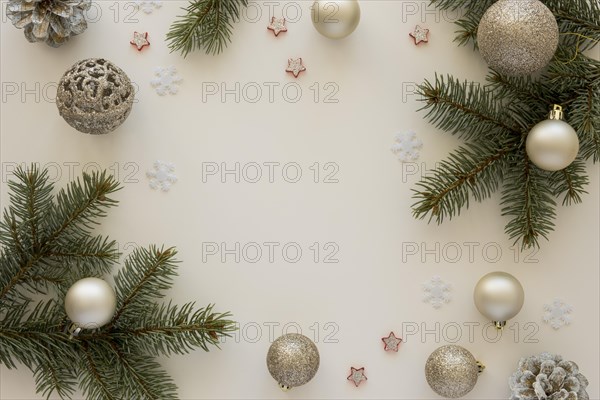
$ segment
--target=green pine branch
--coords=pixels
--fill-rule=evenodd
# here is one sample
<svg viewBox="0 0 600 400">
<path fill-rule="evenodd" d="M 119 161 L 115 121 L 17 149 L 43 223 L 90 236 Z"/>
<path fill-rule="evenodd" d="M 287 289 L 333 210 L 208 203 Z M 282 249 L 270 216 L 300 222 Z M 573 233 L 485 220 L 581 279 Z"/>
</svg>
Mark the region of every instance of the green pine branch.
<svg viewBox="0 0 600 400">
<path fill-rule="evenodd" d="M 519 127 L 511 123 L 502 112 L 503 104 L 494 97 L 485 87 L 474 82 L 459 81 L 450 76 L 445 78 L 436 74 L 435 82 L 431 83 L 427 80 L 419 86 L 419 93 L 424 106 L 418 111 L 427 110 L 425 117 L 436 127 L 456 135 L 460 138 L 467 140 L 484 137 L 491 140 L 501 136 L 520 135 Z"/>
<path fill-rule="evenodd" d="M 600 4 L 583 0 L 542 0 L 557 17 L 560 33 L 560 41 L 555 57 L 544 71 L 532 77 L 518 78 L 506 76 L 490 70 L 485 86 L 460 81 L 452 76 L 442 77 L 436 74 L 434 82 L 425 81 L 420 87 L 421 100 L 424 104 L 425 118 L 437 128 L 465 140 L 466 144 L 455 151 L 430 174 L 421 179 L 414 190 L 413 216 L 440 223 L 457 215 L 473 201 L 482 201 L 497 189 L 502 188 L 502 215 L 509 217 L 505 230 L 510 239 L 520 243 L 522 248 L 539 247 L 541 239 L 547 239 L 554 226 L 557 199 L 565 206 L 582 202 L 589 180 L 585 168 L 585 160 L 600 161 L 600 61 L 581 53 L 596 48 L 600 39 Z M 561 171 L 549 173 L 541 170 L 530 162 L 525 151 L 527 135 L 534 125 L 547 118 L 553 104 L 563 105 L 566 121 L 577 131 L 580 143 L 579 155 L 573 164 Z M 460 44 L 475 43 L 479 22 L 485 11 L 494 1 L 458 0 L 433 0 L 432 4 L 441 9 L 465 11 L 456 23 L 460 27 L 455 40 Z"/>
<path fill-rule="evenodd" d="M 87 330 L 72 338 L 67 330 L 71 323 L 65 313 L 63 301 L 66 290 L 77 280 L 87 276 L 100 276 L 111 271 L 119 256 L 114 241 L 93 234 L 93 229 L 117 202 L 110 197 L 120 186 L 106 173 L 85 175 L 55 194 L 47 179 L 47 173 L 33 167 L 29 170 L 19 169 L 9 185 L 9 206 L 4 209 L 0 229 L 0 360 L 8 369 L 23 365 L 33 372 L 37 392 L 47 397 L 55 395 L 68 400 L 78 388 L 90 399 L 177 399 L 175 383 L 155 359 L 159 355 L 184 354 L 199 348 L 207 351 L 235 329 L 235 323 L 228 319 L 231 314 L 214 312 L 213 305 L 197 309 L 194 302 L 189 302 L 181 306 L 159 302 L 172 286 L 176 271 L 175 249 L 152 246 L 147 249 L 137 249 L 125 260 L 125 264 L 115 277 L 118 305 L 113 321 L 99 329 Z"/>
<path fill-rule="evenodd" d="M 231 40 L 234 22 L 239 21 L 241 9 L 247 6 L 247 0 L 192 0 L 186 8 L 181 8 L 186 14 L 178 16 L 177 20 L 173 22 L 166 37 L 169 47 L 173 51 L 179 52 L 185 57 L 193 50 L 203 50 L 207 54 L 220 54 Z"/>
<path fill-rule="evenodd" d="M 501 203 L 503 216 L 507 216 L 513 218 L 506 224 L 505 231 L 515 244 L 520 242 L 522 249 L 533 247 L 539 247 L 539 238 L 548 239 L 548 234 L 554 229 L 555 209 L 556 204 L 553 198 L 552 188 L 547 183 L 546 174 L 538 168 L 531 164 L 524 151 L 520 151 L 513 161 L 505 177 Z"/>
</svg>

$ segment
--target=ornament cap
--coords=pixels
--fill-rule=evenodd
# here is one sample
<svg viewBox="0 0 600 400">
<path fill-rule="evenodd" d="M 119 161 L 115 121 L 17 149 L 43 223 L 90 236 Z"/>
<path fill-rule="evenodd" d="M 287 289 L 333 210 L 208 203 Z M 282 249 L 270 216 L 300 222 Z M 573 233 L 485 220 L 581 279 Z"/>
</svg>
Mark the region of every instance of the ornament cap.
<svg viewBox="0 0 600 400">
<path fill-rule="evenodd" d="M 282 384 L 283 383 L 279 383 L 279 385 L 280 389 L 284 392 L 286 392 L 292 389 L 290 388 L 292 387 Z"/>
<path fill-rule="evenodd" d="M 476 362 L 478 369 L 478 374 L 480 374 L 485 370 L 486 366 L 482 363 L 480 361 L 476 361 Z"/>
<path fill-rule="evenodd" d="M 495 326 L 498 330 L 502 330 L 506 325 L 507 321 L 493 321 L 493 322 Z"/>
<path fill-rule="evenodd" d="M 562 110 L 562 106 L 555 104 L 554 104 L 549 116 L 549 119 L 552 120 L 562 120 L 564 114 Z"/>
</svg>

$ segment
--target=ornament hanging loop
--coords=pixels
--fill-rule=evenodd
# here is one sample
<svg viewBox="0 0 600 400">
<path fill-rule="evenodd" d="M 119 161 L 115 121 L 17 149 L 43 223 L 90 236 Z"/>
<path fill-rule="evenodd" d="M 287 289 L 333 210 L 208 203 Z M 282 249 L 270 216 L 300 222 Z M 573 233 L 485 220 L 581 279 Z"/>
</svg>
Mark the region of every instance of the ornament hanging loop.
<svg viewBox="0 0 600 400">
<path fill-rule="evenodd" d="M 563 115 L 562 106 L 555 104 L 554 104 L 549 116 L 549 119 L 554 120 L 561 120 L 563 119 Z"/>
<path fill-rule="evenodd" d="M 291 388 L 291 387 L 281 383 L 279 383 L 279 385 L 280 389 L 284 392 L 286 392 L 292 389 Z"/>
<path fill-rule="evenodd" d="M 480 374 L 485 370 L 486 366 L 482 363 L 480 361 L 476 361 L 476 362 L 478 369 L 478 374 Z"/>
<path fill-rule="evenodd" d="M 69 339 L 72 339 L 80 334 L 82 330 L 82 328 L 78 326 L 74 323 L 72 323 L 66 328 L 66 332 L 69 333 Z"/>
</svg>

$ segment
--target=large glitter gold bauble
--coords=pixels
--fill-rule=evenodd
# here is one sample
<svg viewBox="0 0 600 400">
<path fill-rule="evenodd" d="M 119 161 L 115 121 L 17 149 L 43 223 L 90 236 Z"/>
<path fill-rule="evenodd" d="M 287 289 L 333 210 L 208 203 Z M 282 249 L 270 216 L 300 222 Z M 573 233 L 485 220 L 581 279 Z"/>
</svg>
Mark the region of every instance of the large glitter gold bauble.
<svg viewBox="0 0 600 400">
<path fill-rule="evenodd" d="M 134 99 L 134 89 L 130 80 L 123 70 L 107 60 L 99 58 L 93 58 L 76 62 L 63 76 L 58 85 L 56 103 L 60 114 L 69 125 L 81 132 L 93 134 L 104 134 L 114 130 L 124 122 L 130 113 Z"/>
<path fill-rule="evenodd" d="M 489 273 L 482 277 L 475 286 L 474 293 L 474 302 L 478 310 L 490 320 L 494 322 L 495 326 L 500 329 L 506 325 L 506 321 L 512 318 L 518 314 L 522 307 L 524 302 L 524 290 L 520 282 L 512 275 L 500 271 Z"/>
<path fill-rule="evenodd" d="M 559 30 L 555 16 L 544 4 L 537 0 L 499 0 L 487 10 L 480 21 L 477 34 L 477 40 L 480 53 L 491 68 L 503 74 L 514 76 L 529 75 L 545 67 L 555 54 L 558 45 L 559 35 Z"/>
<path fill-rule="evenodd" d="M 311 10 L 312 22 L 317 31 L 323 35 L 331 39 L 341 39 L 349 35 L 355 30 L 359 23 L 361 14 L 359 4 L 357 0 L 316 0 L 313 4 Z"/>
<path fill-rule="evenodd" d="M 311 380 L 317 372 L 320 362 L 320 358 L 318 350 L 315 344 L 307 337 L 303 335 L 294 333 L 290 333 L 281 336 L 272 343 L 268 351 L 267 358 L 267 366 L 270 373 L 283 391 L 305 384 Z"/>
<path fill-rule="evenodd" d="M 111 286 L 105 281 L 98 278 L 90 277 L 79 280 L 70 287 L 65 296 L 64 305 L 66 313 L 69 318 L 77 328 L 84 329 L 95 329 L 101 327 L 111 321 L 115 312 L 117 302 L 115 293 Z"/>
<path fill-rule="evenodd" d="M 579 139 L 577 133 L 569 124 L 562 120 L 562 109 L 559 105 L 555 105 L 548 119 L 536 124 L 528 134 L 526 142 L 526 151 L 529 158 L 537 167 L 547 171 L 556 171 L 561 170 L 569 166 L 576 159 L 579 149 Z"/>
<path fill-rule="evenodd" d="M 425 370 L 426 379 L 431 388 L 438 394 L 443 397 L 450 398 L 458 398 L 464 396 L 472 390 L 477 382 L 479 373 L 483 370 L 484 366 L 476 360 L 470 352 L 461 346 L 451 345 L 447 345 L 438 348 L 430 355 L 426 363 Z"/>
</svg>

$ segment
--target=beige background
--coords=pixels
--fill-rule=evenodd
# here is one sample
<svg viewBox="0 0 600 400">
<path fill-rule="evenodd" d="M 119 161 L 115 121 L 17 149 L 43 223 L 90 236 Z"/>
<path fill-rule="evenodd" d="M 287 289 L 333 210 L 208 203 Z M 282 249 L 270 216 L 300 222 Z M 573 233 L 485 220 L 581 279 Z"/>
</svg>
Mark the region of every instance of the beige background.
<svg viewBox="0 0 600 400">
<path fill-rule="evenodd" d="M 590 381 L 590 398 L 599 399 L 599 297 L 599 217 L 598 166 L 589 165 L 591 183 L 582 205 L 557 209 L 557 230 L 537 253 L 515 251 L 504 234 L 498 195 L 484 204 L 474 204 L 457 219 L 438 227 L 411 219 L 411 190 L 418 178 L 460 143 L 426 124 L 412 93 L 415 84 L 437 72 L 482 82 L 487 67 L 470 47 L 457 48 L 453 41 L 453 15 L 426 8 L 426 2 L 362 1 L 362 21 L 353 35 L 339 43 L 322 37 L 311 27 L 308 2 L 254 3 L 237 26 L 229 49 L 217 58 L 196 53 L 185 60 L 167 49 L 162 39 L 182 2 L 168 2 L 152 14 L 136 13 L 131 3 L 108 1 L 94 4 L 101 11 L 85 33 L 58 50 L 28 43 L 3 15 L 1 46 L 3 95 L 1 112 L 2 204 L 6 202 L 6 182 L 15 163 L 38 161 L 55 171 L 60 185 L 84 169 L 109 168 L 127 183 L 118 196 L 120 207 L 112 211 L 102 227 L 127 254 L 135 243 L 177 245 L 181 261 L 180 274 L 170 295 L 176 301 L 216 302 L 218 310 L 231 310 L 241 326 L 239 337 L 226 340 L 221 350 L 168 359 L 162 362 L 176 380 L 182 399 L 334 398 L 379 398 L 428 399 L 437 397 L 426 384 L 422 367 L 431 351 L 454 338 L 488 366 L 469 399 L 499 399 L 509 397 L 507 382 L 520 357 L 543 351 L 557 352 L 577 362 Z M 126 123 L 112 134 L 96 138 L 76 132 L 61 119 L 54 104 L 55 83 L 75 61 L 90 57 L 106 57 L 124 69 L 139 88 L 134 109 Z M 292 332 L 296 326 L 317 342 L 322 357 L 319 372 L 311 383 L 283 395 L 266 370 L 265 358 L 272 336 L 280 336 L 284 327 Z M 498 341 L 472 303 L 473 286 L 482 275 L 495 269 L 513 273 L 526 289 L 525 307 Z M 226 243 L 227 248 L 250 243 L 278 242 L 272 263 L 265 248 L 258 263 L 246 262 L 254 253 L 236 263 L 230 254 L 225 261 L 202 253 L 203 243 Z M 11 372 L 1 367 L 1 399 L 37 399 L 30 372 L 23 368 Z M 425 144 L 419 162 L 402 166 L 390 151 L 395 132 L 414 129 Z M 145 173 L 156 159 L 174 162 L 179 180 L 167 194 L 150 190 Z M 178 96 L 159 97 L 149 85 L 155 66 L 175 65 L 183 79 Z M 422 301 L 422 284 L 436 274 L 452 285 L 452 301 L 437 310 Z M 558 296 L 574 307 L 572 324 L 557 331 L 541 321 L 544 306 Z M 203 182 L 202 173 L 211 162 L 232 169 L 237 161 L 247 174 L 236 183 L 233 175 L 207 177 Z M 296 21 L 276 39 L 266 30 L 270 10 Z M 398 353 L 384 353 L 380 339 L 393 330 L 407 339 Z M 308 70 L 296 80 L 284 72 L 287 57 L 303 57 Z M 415 47 L 407 35 L 419 23 L 431 29 L 430 44 Z M 149 32 L 152 46 L 139 54 L 128 42 L 134 30 Z M 357 389 L 345 379 L 351 366 L 364 367 L 369 380 Z M 239 103 L 233 94 L 208 96 L 205 89 L 225 86 L 234 91 L 239 81 Z M 288 243 L 288 257 L 294 257 L 293 247 L 302 248 L 302 258 L 294 264 L 285 260 L 280 250 Z M 263 165 L 261 181 L 249 184 L 255 163 Z M 263 163 L 279 162 L 271 183 Z M 324 263 L 325 256 L 337 248 L 336 263 Z M 298 183 L 290 182 L 296 167 L 303 173 Z M 296 103 L 289 100 L 299 86 L 303 93 Z M 326 174 L 334 172 L 338 182 L 324 183 Z M 325 94 L 335 92 L 336 103 L 325 103 Z M 312 246 L 316 241 L 321 249 L 315 262 Z M 256 87 L 262 88 L 262 96 L 253 104 Z M 281 166 L 292 163 L 283 177 Z M 270 103 L 268 85 L 275 88 Z"/>
</svg>

